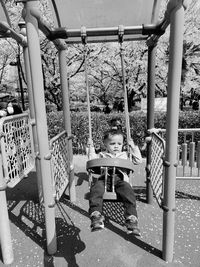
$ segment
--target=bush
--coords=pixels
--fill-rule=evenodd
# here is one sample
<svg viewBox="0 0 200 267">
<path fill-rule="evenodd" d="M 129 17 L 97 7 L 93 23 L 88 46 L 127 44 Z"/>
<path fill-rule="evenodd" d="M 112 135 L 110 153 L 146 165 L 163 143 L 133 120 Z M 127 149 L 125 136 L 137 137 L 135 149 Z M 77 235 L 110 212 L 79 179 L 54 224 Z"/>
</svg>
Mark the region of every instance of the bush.
<svg viewBox="0 0 200 267">
<path fill-rule="evenodd" d="M 88 122 L 88 116 L 87 112 L 75 112 L 71 114 L 71 119 L 72 133 L 74 136 L 73 145 L 75 153 L 83 153 L 89 135 Z M 103 134 L 109 127 L 109 123 L 112 118 L 116 117 L 120 117 L 123 122 L 124 127 L 125 125 L 125 117 L 123 113 L 113 113 L 109 114 L 99 113 L 92 112 L 92 132 L 94 144 L 101 147 L 103 146 L 102 141 Z M 134 140 L 140 147 L 143 146 L 147 128 L 146 123 L 146 113 L 139 111 L 135 111 L 130 114 L 130 119 L 131 135 Z M 64 129 L 63 116 L 63 112 L 50 112 L 47 116 L 48 120 L 49 138 L 52 138 Z M 200 120 L 199 113 L 194 111 L 190 112 L 180 112 L 179 117 L 179 128 L 200 128 Z M 166 113 L 155 113 L 155 128 L 166 128 Z M 200 134 L 196 134 L 195 139 L 200 138 Z M 181 135 L 180 138 L 184 138 Z M 123 129 L 125 132 L 125 127 Z"/>
</svg>

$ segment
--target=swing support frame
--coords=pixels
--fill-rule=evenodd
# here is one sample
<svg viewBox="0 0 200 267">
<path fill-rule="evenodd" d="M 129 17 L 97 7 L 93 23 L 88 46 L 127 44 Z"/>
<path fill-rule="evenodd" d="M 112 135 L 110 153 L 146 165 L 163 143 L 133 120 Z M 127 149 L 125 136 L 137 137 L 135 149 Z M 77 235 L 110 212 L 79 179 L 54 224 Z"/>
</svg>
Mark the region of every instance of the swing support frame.
<svg viewBox="0 0 200 267">
<path fill-rule="evenodd" d="M 47 130 L 45 104 L 40 51 L 38 30 L 42 31 L 46 37 L 53 41 L 60 53 L 59 57 L 62 70 L 62 81 L 64 81 L 62 88 L 66 87 L 68 91 L 68 84 L 64 77 L 66 75 L 64 61 L 64 51 L 67 47 L 67 43 L 81 43 L 81 39 L 85 34 L 88 38 L 87 42 L 103 42 L 106 36 L 114 37 L 104 41 L 119 41 L 119 27 L 122 34 L 126 36 L 125 40 L 147 40 L 147 44 L 149 48 L 149 61 L 148 66 L 150 71 L 148 79 L 148 102 L 147 112 L 150 112 L 147 125 L 149 131 L 154 125 L 153 104 L 155 96 L 154 91 L 155 83 L 154 79 L 155 73 L 155 62 L 154 64 L 156 44 L 160 36 L 164 33 L 166 28 L 170 25 L 170 47 L 169 62 L 168 85 L 167 117 L 166 148 L 165 161 L 169 163 L 165 168 L 163 211 L 163 237 L 162 258 L 169 263 L 173 260 L 174 240 L 175 206 L 176 166 L 176 153 L 178 129 L 179 94 L 180 88 L 182 59 L 183 39 L 184 11 L 186 7 L 186 1 L 180 0 L 169 0 L 163 20 L 158 24 L 152 24 L 136 26 L 112 27 L 105 28 L 105 27 L 81 29 L 67 29 L 63 26 L 52 30 L 51 26 L 45 22 L 39 10 L 39 0 L 23 0 L 24 6 L 23 14 L 26 24 L 28 42 L 23 44 L 28 47 L 28 52 L 26 55 L 30 73 L 29 77 L 32 89 L 31 103 L 34 107 L 34 115 L 36 120 L 37 136 L 36 140 L 37 152 L 37 157 L 41 175 L 44 198 L 47 244 L 47 250 L 49 254 L 55 254 L 57 247 L 55 225 L 55 212 L 51 205 L 52 201 L 52 190 L 50 183 L 51 170 L 49 161 L 46 155 L 49 155 L 48 134 Z M 67 102 L 65 109 L 65 126 L 70 133 L 71 127 L 69 115 L 69 95 L 63 92 L 63 96 Z M 0 28 L 4 28 L 5 32 L 18 41 L 18 36 L 9 28 L 1 23 Z M 75 186 L 73 181 L 70 189 L 72 202 L 75 198 Z M 7 262 L 11 263 L 10 247 L 7 247 L 4 256 L 8 251 Z M 147 155 L 147 170 L 151 163 L 151 157 Z M 72 148 L 70 145 L 70 158 L 72 166 Z M 5 202 L 5 192 L 3 186 L 1 190 Z M 154 196 L 149 193 L 149 200 Z M 25 39 L 20 37 L 20 42 Z M 126 120 L 126 126 L 130 123 Z M 102 37 L 97 40 L 95 37 Z M 150 153 L 150 146 L 147 151 Z M 64 38 L 65 41 L 59 40 Z M 91 132 L 88 136 L 92 136 Z"/>
</svg>

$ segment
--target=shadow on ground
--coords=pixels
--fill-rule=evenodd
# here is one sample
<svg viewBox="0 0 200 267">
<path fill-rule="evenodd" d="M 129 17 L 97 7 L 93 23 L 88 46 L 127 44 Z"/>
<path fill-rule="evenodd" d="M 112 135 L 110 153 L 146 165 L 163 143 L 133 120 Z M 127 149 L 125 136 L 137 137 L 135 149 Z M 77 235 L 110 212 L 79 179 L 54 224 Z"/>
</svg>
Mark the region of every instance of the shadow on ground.
<svg viewBox="0 0 200 267">
<path fill-rule="evenodd" d="M 117 234 L 119 235 L 126 240 L 145 250 L 154 255 L 161 258 L 161 251 L 154 247 L 133 236 L 131 235 L 127 235 L 124 231 L 112 224 L 110 220 L 106 220 L 105 223 L 105 227 Z M 66 197 L 62 197 L 61 202 L 65 205 L 69 207 L 83 215 L 89 218 L 88 212 L 76 205 L 70 202 Z"/>
<path fill-rule="evenodd" d="M 57 257 L 62 258 L 62 263 L 65 260 L 69 266 L 78 266 L 76 263 L 76 254 L 82 252 L 85 248 L 85 244 L 80 238 L 80 229 L 73 224 L 73 222 L 67 213 L 58 202 L 59 217 L 56 217 L 56 223 L 57 241 L 58 249 L 56 253 L 52 256 L 48 255 L 46 251 L 46 242 L 45 219 L 45 213 L 43 205 L 39 203 L 37 195 L 37 189 L 36 178 L 35 180 L 28 178 L 23 180 L 14 188 L 7 190 L 8 208 L 9 217 L 12 223 L 16 225 L 23 233 L 44 250 L 44 259 L 43 266 L 48 267 L 54 267 L 54 258 Z M 0 254 L 1 260 L 2 258 Z"/>
</svg>

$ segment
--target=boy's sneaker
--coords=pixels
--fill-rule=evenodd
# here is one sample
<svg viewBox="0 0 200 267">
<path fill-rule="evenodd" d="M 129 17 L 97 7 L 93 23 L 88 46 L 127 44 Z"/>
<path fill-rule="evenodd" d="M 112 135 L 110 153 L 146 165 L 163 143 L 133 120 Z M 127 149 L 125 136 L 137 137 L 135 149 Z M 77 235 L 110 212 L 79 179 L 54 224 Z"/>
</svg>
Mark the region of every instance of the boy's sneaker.
<svg viewBox="0 0 200 267">
<path fill-rule="evenodd" d="M 91 231 L 95 231 L 100 230 L 104 228 L 104 215 L 103 217 L 99 211 L 95 211 L 90 215 L 91 223 Z"/>
<path fill-rule="evenodd" d="M 141 235 L 138 225 L 138 220 L 136 216 L 132 215 L 130 215 L 130 216 L 126 218 L 125 223 L 125 224 L 127 230 L 127 234 L 134 234 L 136 236 L 141 236 Z"/>
</svg>

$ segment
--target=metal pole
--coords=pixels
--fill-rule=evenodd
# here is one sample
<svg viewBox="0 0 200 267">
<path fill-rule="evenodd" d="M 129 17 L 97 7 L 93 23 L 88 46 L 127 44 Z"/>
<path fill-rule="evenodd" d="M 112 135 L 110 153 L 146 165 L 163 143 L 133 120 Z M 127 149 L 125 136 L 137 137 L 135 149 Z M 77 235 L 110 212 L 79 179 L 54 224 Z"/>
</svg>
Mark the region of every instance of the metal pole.
<svg viewBox="0 0 200 267">
<path fill-rule="evenodd" d="M 59 57 L 60 71 L 61 87 L 63 103 L 63 107 L 64 123 L 65 129 L 69 137 L 70 136 L 71 136 L 71 126 L 70 107 L 69 94 L 69 90 L 67 76 L 66 57 L 66 51 L 64 50 L 59 50 Z M 75 184 L 74 173 L 73 154 L 72 143 L 72 139 L 70 138 L 68 141 L 68 148 L 70 168 L 69 181 L 69 190 L 70 200 L 73 202 L 77 201 L 76 200 L 76 195 Z"/>
<path fill-rule="evenodd" d="M 124 107 L 125 113 L 126 129 L 127 141 L 130 140 L 131 136 L 130 131 L 130 122 L 129 118 L 128 103 L 127 89 L 126 82 L 126 78 L 124 64 L 124 56 L 125 50 L 123 46 L 123 44 L 121 41 L 120 46 L 120 56 L 121 60 L 122 74 L 123 85 L 124 97 Z M 129 147 L 128 148 L 129 150 Z"/>
<path fill-rule="evenodd" d="M 92 127 L 91 118 L 90 101 L 90 95 L 88 79 L 88 63 L 87 61 L 88 57 L 87 59 L 88 48 L 86 43 L 84 46 L 84 60 L 85 76 L 85 80 L 87 96 L 87 108 L 88 114 L 89 126 L 88 124 L 89 132 L 89 137 L 91 141 L 92 139 Z"/>
<path fill-rule="evenodd" d="M 20 63 L 21 65 L 20 60 L 20 47 L 18 53 L 16 60 L 17 64 L 18 75 L 19 83 L 21 98 L 22 106 L 22 110 L 25 111 L 25 108 L 24 95 L 22 80 L 21 76 Z"/>
<path fill-rule="evenodd" d="M 155 60 L 156 46 L 152 45 L 148 47 L 148 75 L 147 80 L 148 78 L 147 95 L 147 129 L 155 128 L 154 127 L 154 113 L 155 93 Z M 148 204 L 153 204 L 153 191 L 151 187 L 150 179 L 150 175 L 151 155 L 151 144 L 149 141 L 147 144 L 147 149 L 146 170 L 146 199 Z"/>
<path fill-rule="evenodd" d="M 41 175 L 44 198 L 45 216 L 46 231 L 47 245 L 47 250 L 49 254 L 54 254 L 57 249 L 56 235 L 55 218 L 55 209 L 53 205 L 54 202 L 53 193 L 50 162 L 51 154 L 49 150 L 48 135 L 47 122 L 45 106 L 45 102 L 42 69 L 41 65 L 40 46 L 38 32 L 38 24 L 36 18 L 31 15 L 31 9 L 38 9 L 39 1 L 26 0 L 25 7 L 23 11 L 26 23 L 29 53 L 30 65 L 32 81 L 33 91 L 33 95 L 35 107 L 36 122 L 36 126 L 38 130 L 38 146 L 39 144 L 38 158 L 40 161 L 41 171 Z"/>
<path fill-rule="evenodd" d="M 10 264 L 13 262 L 14 258 L 12 246 L 12 242 L 11 235 L 9 219 L 8 214 L 7 202 L 6 198 L 6 194 L 5 189 L 6 191 L 6 186 L 5 182 L 3 178 L 3 174 L 2 165 L 3 167 L 2 160 L 2 156 L 0 153 L 0 242 L 1 252 L 4 264 Z"/>
<path fill-rule="evenodd" d="M 176 176 L 176 159 L 178 132 L 179 99 L 180 93 L 181 73 L 182 59 L 183 41 L 184 19 L 184 9 L 182 5 L 182 1 L 179 1 L 180 4 L 171 12 L 170 17 L 171 24 L 170 29 L 170 49 L 169 62 L 168 85 L 167 117 L 166 143 L 165 166 L 164 192 L 163 213 L 163 256 L 162 254 L 164 260 L 170 262 L 173 260 L 174 236 L 175 210 L 175 198 Z"/>
<path fill-rule="evenodd" d="M 24 61 L 26 76 L 27 84 L 28 96 L 29 104 L 30 116 L 31 120 L 35 121 L 35 110 L 33 92 L 31 76 L 30 63 L 29 58 L 28 47 L 24 45 L 23 50 Z M 39 201 L 41 204 L 44 200 L 43 198 L 42 183 L 41 176 L 42 178 L 41 172 L 40 161 L 37 156 L 35 160 L 36 167 L 37 181 L 38 193 Z M 33 132 L 34 146 L 35 152 L 39 151 L 38 141 L 37 130 L 35 123 L 33 122 L 32 126 Z"/>
</svg>

